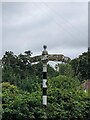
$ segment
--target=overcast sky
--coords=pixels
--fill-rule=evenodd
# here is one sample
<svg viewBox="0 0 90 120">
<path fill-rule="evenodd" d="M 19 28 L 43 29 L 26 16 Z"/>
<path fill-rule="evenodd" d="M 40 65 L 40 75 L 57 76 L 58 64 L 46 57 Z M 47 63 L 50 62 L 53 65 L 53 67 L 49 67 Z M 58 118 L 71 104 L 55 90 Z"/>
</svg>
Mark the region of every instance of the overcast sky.
<svg viewBox="0 0 90 120">
<path fill-rule="evenodd" d="M 36 2 L 26 2 L 3 2 L 2 5 L 2 52 L 4 55 L 5 51 L 12 51 L 16 54 L 18 54 L 22 53 L 26 50 L 30 50 L 34 53 L 32 54 L 35 55 L 41 54 L 41 53 L 43 49 L 42 47 L 45 43 L 48 47 L 47 49 L 49 53 L 56 53 L 63 54 L 67 56 L 72 58 L 79 57 L 77 56 L 83 52 L 87 51 L 88 43 L 88 2 L 62 2 Z"/>
</svg>

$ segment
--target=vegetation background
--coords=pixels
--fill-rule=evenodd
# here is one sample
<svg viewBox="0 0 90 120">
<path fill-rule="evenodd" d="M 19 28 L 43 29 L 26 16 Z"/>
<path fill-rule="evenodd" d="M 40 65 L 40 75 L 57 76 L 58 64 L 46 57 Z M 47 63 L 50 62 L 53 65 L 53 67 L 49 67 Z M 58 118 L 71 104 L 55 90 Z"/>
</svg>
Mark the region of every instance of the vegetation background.
<svg viewBox="0 0 90 120">
<path fill-rule="evenodd" d="M 82 86 L 83 83 L 87 80 L 90 73 L 88 60 L 90 59 L 90 53 L 86 52 L 82 53 L 78 58 L 73 59 L 67 64 L 58 64 L 59 70 L 60 71 L 58 71 L 50 66 L 49 64 L 47 65 L 48 69 L 48 88 L 47 92 L 48 96 L 48 103 L 47 107 L 43 106 L 42 105 L 42 63 L 40 62 L 36 64 L 31 64 L 29 59 L 28 59 L 31 55 L 31 51 L 25 51 L 25 54 L 21 54 L 16 56 L 13 52 L 9 51 L 7 51 L 3 57 L 1 61 L 2 61 L 2 81 L 0 84 L 1 87 L 2 85 L 2 93 L 0 93 L 0 97 L 2 97 L 2 106 L 3 110 L 0 110 L 0 113 L 2 113 L 2 120 L 23 120 L 38 119 L 43 118 L 47 119 L 66 120 L 90 120 L 90 96 L 88 91 L 85 92 Z"/>
</svg>

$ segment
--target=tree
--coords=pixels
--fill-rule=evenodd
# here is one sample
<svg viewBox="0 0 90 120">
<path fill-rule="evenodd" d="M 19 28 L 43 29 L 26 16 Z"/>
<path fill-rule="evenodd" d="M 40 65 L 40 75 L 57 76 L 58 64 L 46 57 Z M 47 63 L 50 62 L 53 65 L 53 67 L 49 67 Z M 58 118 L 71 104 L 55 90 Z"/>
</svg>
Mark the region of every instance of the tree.
<svg viewBox="0 0 90 120">
<path fill-rule="evenodd" d="M 3 68 L 2 69 L 2 82 L 10 82 L 12 84 L 16 85 L 20 88 L 24 90 L 26 90 L 30 92 L 32 92 L 34 89 L 35 88 L 33 84 L 36 82 L 37 85 L 38 83 L 38 77 L 35 76 L 35 73 L 33 67 L 32 67 L 30 62 L 28 58 L 26 58 L 26 56 L 21 54 L 17 56 L 12 53 L 14 52 L 9 51 L 11 52 L 6 52 L 2 59 Z"/>
<path fill-rule="evenodd" d="M 76 74 L 80 79 L 86 77 L 85 73 L 85 77 L 81 68 L 87 73 L 87 71 L 85 71 L 87 65 L 85 61 L 86 61 L 86 54 L 82 54 L 85 56 L 77 58 L 79 59 L 72 60 L 70 64 L 61 64 L 60 63 L 59 68 L 60 66 L 59 77 L 57 72 L 49 65 L 47 65 L 48 69 L 48 87 L 47 91 L 48 95 L 48 103 L 47 107 L 43 106 L 42 105 L 42 91 L 41 87 L 42 81 L 42 63 L 40 63 L 32 65 L 31 64 L 27 56 L 21 54 L 17 56 L 12 53 L 14 52 L 6 52 L 3 58 L 2 57 L 3 67 L 2 71 L 3 73 L 3 83 L 1 84 L 2 88 L 2 99 L 3 105 L 2 103 L 3 111 L 3 119 L 1 120 L 14 120 L 12 119 L 19 120 L 28 120 L 32 118 L 36 119 L 43 118 L 51 118 L 63 120 L 78 120 L 76 119 L 83 120 L 89 120 L 90 116 L 90 95 L 89 97 L 87 92 L 86 94 L 81 87 L 80 80 L 76 78 Z M 81 75 L 82 76 L 78 76 L 80 71 Z M 73 76 L 73 69 L 75 73 Z"/>
<path fill-rule="evenodd" d="M 74 120 L 80 119 L 78 120 L 89 120 L 90 116 L 90 107 L 89 109 L 90 103 L 90 98 L 87 93 L 85 93 L 80 87 L 80 81 L 73 78 L 64 76 L 58 76 L 48 80 L 48 103 L 47 107 L 42 106 L 42 94 L 41 89 L 39 89 L 31 93 L 31 94 L 27 92 L 20 90 L 15 86 L 8 83 L 2 83 L 2 91 L 3 97 L 2 95 L 3 111 L 3 119 L 1 120 L 14 120 L 12 119 L 19 120 L 27 120 L 32 118 L 36 119 L 45 118 L 50 118 L 63 120 L 67 120 L 67 119 L 71 120 L 75 119 Z"/>
<path fill-rule="evenodd" d="M 83 52 L 85 53 L 81 53 L 83 54 L 79 56 L 79 57 L 72 60 L 71 59 L 71 63 L 69 64 L 71 64 L 74 71 L 75 76 L 79 76 L 78 77 L 82 83 L 83 81 L 88 79 L 88 52 Z"/>
<path fill-rule="evenodd" d="M 31 56 L 32 54 L 33 53 L 29 50 L 24 52 L 27 56 Z"/>
<path fill-rule="evenodd" d="M 31 118 L 32 117 L 34 116 L 32 114 L 29 110 L 29 108 L 27 104 L 30 99 L 30 94 L 26 92 L 22 92 L 24 91 L 18 89 L 16 86 L 12 85 L 11 85 L 8 83 L 2 83 L 2 105 L 3 109 L 2 120 L 7 120 L 5 119 L 10 120 L 14 120 L 12 119 L 18 120 L 22 120 L 27 119 L 27 120 Z"/>
<path fill-rule="evenodd" d="M 67 119 L 71 120 L 75 119 L 74 120 L 80 119 L 78 120 L 89 120 L 90 114 L 89 109 L 90 111 L 89 105 L 90 107 L 90 99 L 87 93 L 84 93 L 84 92 L 80 86 L 81 86 L 79 80 L 76 78 L 69 77 L 63 76 L 59 75 L 61 76 L 58 76 L 48 80 L 48 105 L 47 110 L 48 115 L 46 115 L 50 118 L 54 118 L 62 120 L 67 120 Z"/>
<path fill-rule="evenodd" d="M 59 74 L 62 75 L 70 76 L 74 76 L 74 72 L 71 65 L 69 64 L 56 64 L 56 67 L 60 68 L 59 69 Z"/>
</svg>

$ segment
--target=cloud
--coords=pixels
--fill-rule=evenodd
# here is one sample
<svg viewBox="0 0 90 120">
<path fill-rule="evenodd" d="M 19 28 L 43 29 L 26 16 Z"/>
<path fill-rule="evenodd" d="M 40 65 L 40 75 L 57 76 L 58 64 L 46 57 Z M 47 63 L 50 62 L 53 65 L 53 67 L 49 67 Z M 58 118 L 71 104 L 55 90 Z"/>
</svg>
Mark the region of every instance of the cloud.
<svg viewBox="0 0 90 120">
<path fill-rule="evenodd" d="M 88 0 L 1 0 L 4 2 L 88 2 Z"/>
<path fill-rule="evenodd" d="M 2 4 L 0 2 L 0 19 L 1 17 L 0 22 L 0 51 L 2 51 Z M 0 58 L 2 56 L 2 52 L 0 52 Z"/>
<path fill-rule="evenodd" d="M 88 45 L 88 34 L 87 36 L 88 30 L 88 10 L 87 12 L 88 5 L 83 3 L 35 3 L 18 3 L 14 2 L 16 3 L 3 3 L 2 9 L 3 9 L 3 55 L 6 50 L 10 50 L 17 54 L 21 53 L 28 49 L 30 49 L 35 55 L 41 53 L 43 44 L 47 44 L 48 45 L 48 49 L 50 52 L 59 51 L 64 53 L 73 57 L 81 52 L 85 51 Z M 68 52 L 73 51 L 70 53 Z"/>
</svg>

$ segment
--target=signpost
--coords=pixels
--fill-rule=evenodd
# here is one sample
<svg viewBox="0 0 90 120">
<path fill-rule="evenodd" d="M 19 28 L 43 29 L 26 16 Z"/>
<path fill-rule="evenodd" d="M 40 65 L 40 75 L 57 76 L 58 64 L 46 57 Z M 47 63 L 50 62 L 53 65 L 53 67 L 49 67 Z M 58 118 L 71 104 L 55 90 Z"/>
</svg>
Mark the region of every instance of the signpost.
<svg viewBox="0 0 90 120">
<path fill-rule="evenodd" d="M 30 56 L 30 61 L 31 63 L 36 62 L 42 61 L 43 65 L 43 77 L 42 90 L 43 88 L 42 92 L 43 90 L 42 100 L 42 104 L 45 106 L 47 106 L 47 62 L 50 61 L 61 61 L 66 63 L 70 61 L 70 58 L 65 56 L 61 54 L 48 54 L 47 49 L 46 51 L 47 47 L 46 45 L 43 46 L 44 50 L 42 51 L 42 55 L 31 57 Z"/>
</svg>

